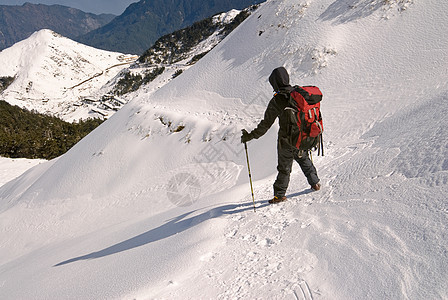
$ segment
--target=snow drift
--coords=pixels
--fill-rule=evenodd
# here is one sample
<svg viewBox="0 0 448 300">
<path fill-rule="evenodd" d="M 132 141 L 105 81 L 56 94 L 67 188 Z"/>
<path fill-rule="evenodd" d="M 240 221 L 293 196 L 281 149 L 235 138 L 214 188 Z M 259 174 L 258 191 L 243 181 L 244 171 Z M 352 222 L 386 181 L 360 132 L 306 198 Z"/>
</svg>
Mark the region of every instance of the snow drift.
<svg viewBox="0 0 448 300">
<path fill-rule="evenodd" d="M 447 78 L 448 21 L 444 14 L 448 4 L 435 1 L 302 1 L 285 0 L 266 2 L 239 27 L 194 66 L 165 86 L 150 94 L 141 94 L 62 157 L 35 168 L 0 188 L 1 233 L 0 296 L 10 298 L 189 298 L 255 298 L 348 299 L 447 298 L 446 198 L 448 182 L 446 120 L 448 87 Z M 266 104 L 272 95 L 267 79 L 272 69 L 282 65 L 289 70 L 293 83 L 318 85 L 324 93 L 322 108 L 324 114 L 326 157 L 314 159 L 323 184 L 322 192 L 310 194 L 298 169 L 293 170 L 287 204 L 267 207 L 275 172 L 276 129 L 272 128 L 264 137 L 249 144 L 251 166 L 255 181 L 257 213 L 252 212 L 244 154 L 239 139 L 241 128 L 252 129 L 261 118 Z"/>
</svg>

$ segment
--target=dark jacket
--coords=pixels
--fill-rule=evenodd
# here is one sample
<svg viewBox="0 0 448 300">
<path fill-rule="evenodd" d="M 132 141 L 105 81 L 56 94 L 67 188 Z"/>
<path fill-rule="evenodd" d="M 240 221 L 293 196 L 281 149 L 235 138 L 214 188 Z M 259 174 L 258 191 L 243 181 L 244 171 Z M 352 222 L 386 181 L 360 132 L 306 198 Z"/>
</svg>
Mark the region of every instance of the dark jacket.
<svg viewBox="0 0 448 300">
<path fill-rule="evenodd" d="M 275 69 L 274 69 L 269 78 L 270 83 L 276 93 L 269 103 L 265 112 L 263 120 L 259 123 L 257 127 L 250 133 L 256 139 L 260 137 L 265 134 L 275 121 L 277 117 L 282 118 L 282 113 L 289 102 L 290 93 L 293 89 L 289 83 L 289 76 L 285 68 L 280 67 Z M 282 124 L 285 123 L 280 120 L 279 138 L 285 135 L 286 128 L 282 128 Z"/>
</svg>

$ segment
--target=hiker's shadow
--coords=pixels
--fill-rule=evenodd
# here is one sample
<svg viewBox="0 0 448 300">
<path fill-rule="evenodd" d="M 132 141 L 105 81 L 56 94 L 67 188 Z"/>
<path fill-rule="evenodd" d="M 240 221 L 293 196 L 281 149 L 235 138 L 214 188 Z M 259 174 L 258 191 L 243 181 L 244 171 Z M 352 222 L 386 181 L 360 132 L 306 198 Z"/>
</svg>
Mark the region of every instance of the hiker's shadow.
<svg viewBox="0 0 448 300">
<path fill-rule="evenodd" d="M 77 257 L 58 263 L 54 267 L 60 266 L 82 260 L 87 260 L 99 258 L 115 254 L 149 244 L 169 237 L 191 228 L 207 220 L 227 215 L 235 214 L 254 209 L 252 202 L 245 204 L 230 204 L 212 208 L 198 215 L 187 217 L 197 211 L 195 210 L 178 216 L 168 221 L 164 224 L 158 227 L 114 245 L 99 251 L 82 256 Z M 257 201 L 258 207 L 260 208 L 268 205 L 267 201 Z"/>
<path fill-rule="evenodd" d="M 287 195 L 288 198 L 290 198 L 306 195 L 314 192 L 313 191 L 312 189 L 307 189 L 305 190 L 291 194 Z"/>
</svg>

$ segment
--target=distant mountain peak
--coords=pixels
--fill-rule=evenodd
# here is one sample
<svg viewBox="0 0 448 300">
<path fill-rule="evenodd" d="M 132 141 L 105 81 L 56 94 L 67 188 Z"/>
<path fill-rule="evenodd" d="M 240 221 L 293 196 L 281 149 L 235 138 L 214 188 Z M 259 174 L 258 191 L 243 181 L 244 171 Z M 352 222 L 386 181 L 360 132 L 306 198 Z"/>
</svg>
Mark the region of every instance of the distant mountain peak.
<svg viewBox="0 0 448 300">
<path fill-rule="evenodd" d="M 91 107 L 87 105 L 83 105 L 82 100 L 93 95 L 108 81 L 112 78 L 128 63 L 136 59 L 120 53 L 101 50 L 88 46 L 80 44 L 51 30 L 43 29 L 32 34 L 29 38 L 18 43 L 11 47 L 0 52 L 0 61 L 4 62 L 0 67 L 0 77 L 14 77 L 13 83 L 1 94 L 0 99 L 5 100 L 10 103 L 31 109 L 35 109 L 43 113 L 48 113 L 70 120 L 87 117 Z M 79 103 L 77 110 L 73 108 L 74 103 Z"/>
</svg>

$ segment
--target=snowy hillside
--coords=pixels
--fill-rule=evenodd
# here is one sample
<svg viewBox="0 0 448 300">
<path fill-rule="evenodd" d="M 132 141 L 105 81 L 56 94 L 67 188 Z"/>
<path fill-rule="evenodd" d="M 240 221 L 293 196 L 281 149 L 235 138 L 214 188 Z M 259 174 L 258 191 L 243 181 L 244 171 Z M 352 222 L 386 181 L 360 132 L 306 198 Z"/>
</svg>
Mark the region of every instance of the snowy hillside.
<svg viewBox="0 0 448 300">
<path fill-rule="evenodd" d="M 448 82 L 447 1 L 379 0 L 352 1 L 316 0 L 312 1 L 272 0 L 265 3 L 240 26 L 195 65 L 155 92 L 143 92 L 60 158 L 36 166 L 18 178 L 0 187 L 0 298 L 13 299 L 401 299 L 448 299 L 448 244 L 447 240 L 448 146 L 447 120 Z M 322 107 L 324 117 L 326 157 L 313 157 L 324 188 L 312 194 L 303 175 L 295 164 L 285 204 L 268 205 L 276 172 L 276 124 L 265 136 L 248 144 L 257 210 L 253 211 L 244 150 L 239 141 L 241 128 L 253 129 L 262 117 L 267 102 L 273 94 L 267 80 L 272 69 L 282 64 L 289 70 L 293 83 L 318 85 L 324 92 Z"/>
<path fill-rule="evenodd" d="M 70 121 L 88 117 L 96 117 L 100 116 L 91 110 L 97 106 L 85 100 L 100 97 L 99 88 L 109 81 L 122 69 L 137 58 L 122 54 L 95 49 L 75 42 L 49 30 L 40 30 L 27 39 L 17 43 L 11 47 L 0 52 L 0 76 L 16 77 L 14 81 L 0 96 L 1 99 L 18 106 L 36 110 L 42 113 L 49 113 Z"/>
</svg>

